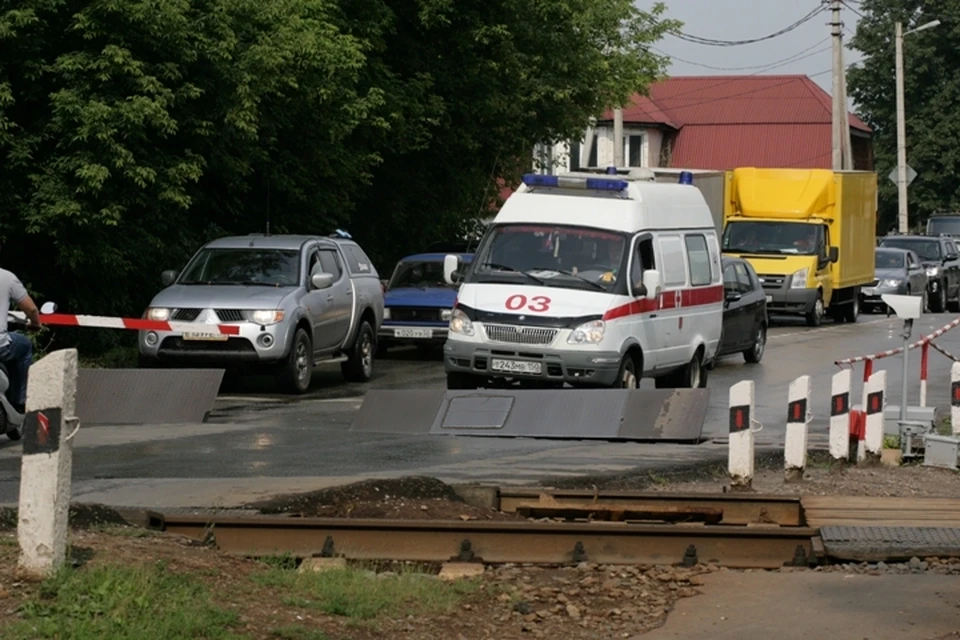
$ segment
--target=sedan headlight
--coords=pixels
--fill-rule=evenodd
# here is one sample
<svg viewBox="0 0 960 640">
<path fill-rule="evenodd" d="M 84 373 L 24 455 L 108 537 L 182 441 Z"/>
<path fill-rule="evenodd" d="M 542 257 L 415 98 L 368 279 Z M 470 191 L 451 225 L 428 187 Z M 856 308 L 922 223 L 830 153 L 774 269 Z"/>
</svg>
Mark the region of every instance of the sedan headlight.
<svg viewBox="0 0 960 640">
<path fill-rule="evenodd" d="M 453 313 L 453 309 L 445 309 L 440 312 L 441 321 L 447 321 L 451 320 Z"/>
<path fill-rule="evenodd" d="M 880 286 L 885 287 L 889 287 L 893 288 L 901 285 L 901 281 L 894 279 L 886 279 L 881 281 L 880 282 Z"/>
<path fill-rule="evenodd" d="M 939 275 L 940 271 L 940 267 L 936 266 L 926 268 L 926 273 L 928 277 L 935 277 Z"/>
<path fill-rule="evenodd" d="M 602 341 L 605 331 L 605 322 L 602 320 L 596 320 L 581 324 L 572 331 L 567 341 L 570 344 L 596 344 Z"/>
<path fill-rule="evenodd" d="M 146 318 L 153 321 L 167 321 L 170 317 L 170 309 L 166 308 L 147 308 L 145 315 Z"/>
<path fill-rule="evenodd" d="M 809 269 L 810 268 L 806 267 L 797 271 L 792 275 L 791 286 L 792 289 L 801 289 L 806 288 Z"/>
<path fill-rule="evenodd" d="M 471 320 L 469 318 L 464 312 L 458 309 L 452 311 L 449 327 L 450 332 L 462 334 L 468 336 L 474 335 L 475 330 Z"/>
<path fill-rule="evenodd" d="M 264 326 L 276 324 L 283 320 L 285 313 L 281 310 L 274 309 L 272 310 L 257 310 L 247 311 L 245 314 L 247 319 L 252 322 Z"/>
</svg>

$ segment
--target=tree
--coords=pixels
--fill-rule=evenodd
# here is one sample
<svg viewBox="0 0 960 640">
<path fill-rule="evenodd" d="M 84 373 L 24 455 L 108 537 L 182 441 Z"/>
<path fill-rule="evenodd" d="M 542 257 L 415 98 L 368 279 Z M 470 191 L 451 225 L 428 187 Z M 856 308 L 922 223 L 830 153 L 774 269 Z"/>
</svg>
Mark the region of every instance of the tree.
<svg viewBox="0 0 960 640">
<path fill-rule="evenodd" d="M 885 178 L 897 165 L 895 58 L 895 23 L 902 20 L 905 31 L 935 19 L 942 21 L 936 28 L 906 36 L 904 43 L 904 86 L 906 121 L 907 162 L 918 174 L 908 190 L 910 226 L 921 224 L 932 213 L 939 210 L 960 210 L 960 144 L 960 121 L 953 115 L 960 100 L 960 79 L 955 72 L 960 66 L 960 53 L 955 44 L 960 32 L 960 0 L 864 0 L 857 6 L 862 15 L 851 45 L 863 53 L 863 62 L 849 70 L 848 81 L 851 96 L 857 105 L 861 116 L 874 131 L 875 166 L 880 178 L 880 232 L 897 226 L 897 186 Z"/>
</svg>

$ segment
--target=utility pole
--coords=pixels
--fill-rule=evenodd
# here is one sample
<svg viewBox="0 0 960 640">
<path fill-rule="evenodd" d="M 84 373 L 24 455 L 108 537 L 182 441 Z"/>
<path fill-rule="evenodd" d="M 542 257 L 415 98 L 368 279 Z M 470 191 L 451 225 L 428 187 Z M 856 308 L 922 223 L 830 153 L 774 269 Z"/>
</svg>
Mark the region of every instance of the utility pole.
<svg viewBox="0 0 960 640">
<path fill-rule="evenodd" d="M 898 219 L 898 228 L 900 234 L 908 234 L 908 211 L 906 165 L 905 118 L 903 64 L 903 30 L 901 21 L 897 21 L 895 32 L 895 64 L 896 86 L 897 154 Z"/>
<path fill-rule="evenodd" d="M 840 16 L 841 12 L 841 0 L 832 0 L 831 15 L 831 29 L 833 48 L 832 81 L 832 168 L 836 171 L 843 169 L 842 140 L 843 134 L 842 130 L 843 116 L 846 107 L 843 103 L 842 77 L 841 75 L 844 71 L 842 67 L 842 41 Z"/>
<path fill-rule="evenodd" d="M 624 149 L 623 138 L 623 113 L 621 108 L 614 109 L 614 126 L 613 130 L 614 146 L 614 166 L 619 169 L 625 165 L 623 154 Z"/>
<path fill-rule="evenodd" d="M 852 144 L 849 114 L 847 85 L 845 69 L 846 66 L 843 57 L 841 48 L 841 78 L 843 114 L 842 126 L 843 132 L 842 138 L 843 146 L 843 160 L 844 170 L 855 170 L 852 152 Z"/>
</svg>

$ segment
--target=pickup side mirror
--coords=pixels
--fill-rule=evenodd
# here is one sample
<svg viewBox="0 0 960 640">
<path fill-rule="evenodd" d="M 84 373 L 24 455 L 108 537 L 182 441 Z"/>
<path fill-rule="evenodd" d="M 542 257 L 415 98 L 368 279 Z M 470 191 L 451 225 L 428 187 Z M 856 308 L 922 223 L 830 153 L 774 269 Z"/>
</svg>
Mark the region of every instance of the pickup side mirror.
<svg viewBox="0 0 960 640">
<path fill-rule="evenodd" d="M 42 304 L 40 308 L 40 315 L 46 315 L 55 313 L 57 306 L 55 302 L 49 301 Z"/>
<path fill-rule="evenodd" d="M 310 281 L 313 288 L 316 289 L 325 289 L 330 287 L 334 282 L 334 274 L 318 272 L 311 275 Z"/>
<path fill-rule="evenodd" d="M 164 287 L 169 286 L 177 279 L 178 273 L 176 270 L 166 270 L 161 273 L 161 282 Z"/>
<path fill-rule="evenodd" d="M 444 279 L 447 284 L 457 284 L 459 278 L 455 279 L 454 275 L 460 267 L 460 261 L 458 256 L 451 254 L 449 254 L 444 256 L 443 269 L 443 275 Z"/>
<path fill-rule="evenodd" d="M 839 256 L 839 248 L 836 246 L 831 246 L 829 249 L 829 261 L 832 263 L 837 263 Z"/>
<path fill-rule="evenodd" d="M 645 289 L 642 294 L 645 299 L 652 300 L 658 298 L 661 291 L 661 279 L 659 271 L 653 270 L 646 270 L 643 275 L 643 286 Z"/>
</svg>

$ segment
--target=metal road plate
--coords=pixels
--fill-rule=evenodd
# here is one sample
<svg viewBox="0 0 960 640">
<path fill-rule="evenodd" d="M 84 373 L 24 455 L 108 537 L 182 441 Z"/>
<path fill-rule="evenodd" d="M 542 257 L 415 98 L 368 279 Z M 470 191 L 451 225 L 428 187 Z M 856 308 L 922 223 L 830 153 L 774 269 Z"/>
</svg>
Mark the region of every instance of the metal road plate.
<svg viewBox="0 0 960 640">
<path fill-rule="evenodd" d="M 500 429 L 504 427 L 514 403 L 514 398 L 509 395 L 472 395 L 470 396 L 448 398 L 438 417 L 443 429 Z"/>
<path fill-rule="evenodd" d="M 382 390 L 372 389 L 367 392 L 350 428 L 354 432 L 393 433 L 426 435 L 438 412 L 446 394 L 446 390 Z"/>
<path fill-rule="evenodd" d="M 960 528 L 944 527 L 908 527 L 832 526 L 820 527 L 820 535 L 827 555 L 836 559 L 863 561 L 876 561 L 902 558 L 907 559 L 913 557 L 960 557 Z"/>
<path fill-rule="evenodd" d="M 619 433 L 621 439 L 638 440 L 700 441 L 710 399 L 710 389 L 662 389 L 654 390 L 624 391 L 628 394 L 622 424 Z"/>
<path fill-rule="evenodd" d="M 223 375 L 223 369 L 80 369 L 78 373 L 76 411 L 82 425 L 131 424 L 170 424 L 203 422 L 216 401 Z"/>
</svg>

